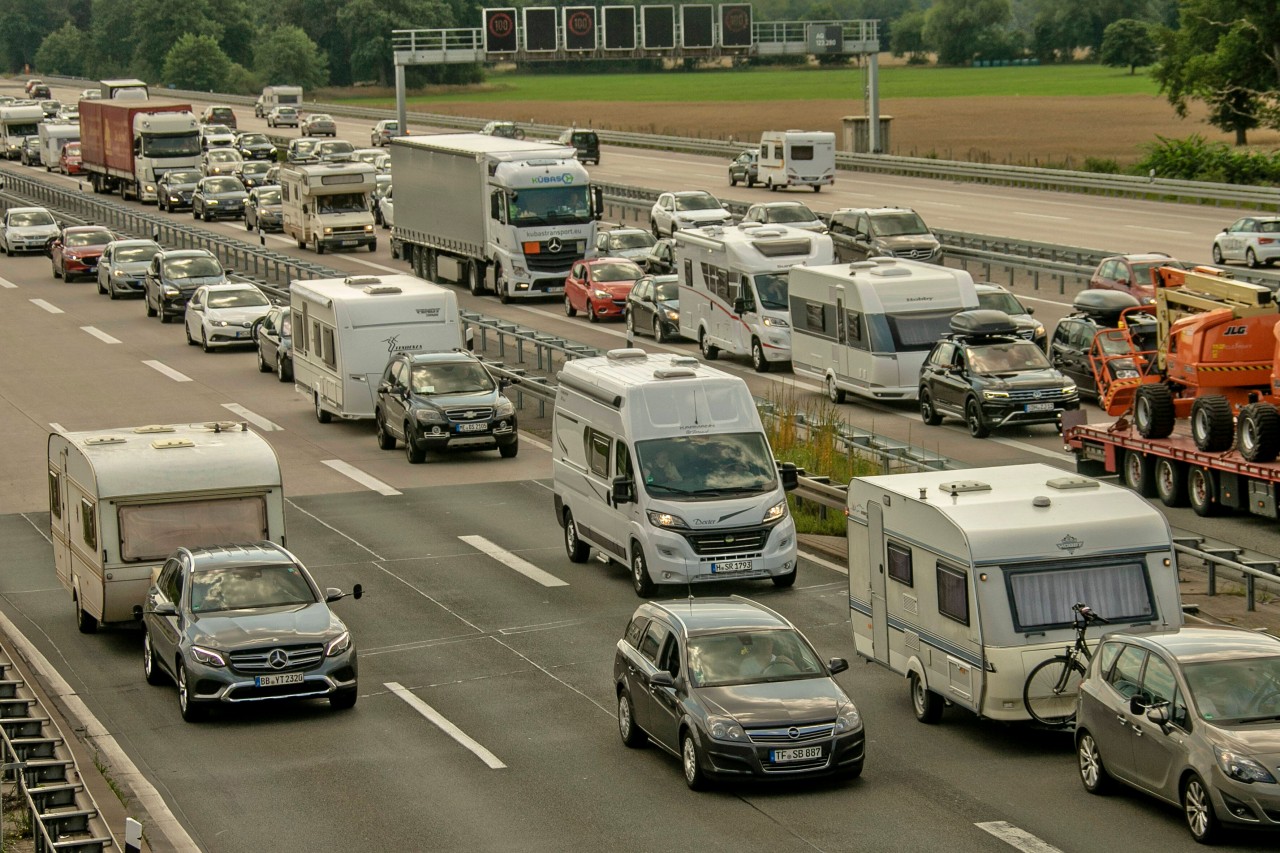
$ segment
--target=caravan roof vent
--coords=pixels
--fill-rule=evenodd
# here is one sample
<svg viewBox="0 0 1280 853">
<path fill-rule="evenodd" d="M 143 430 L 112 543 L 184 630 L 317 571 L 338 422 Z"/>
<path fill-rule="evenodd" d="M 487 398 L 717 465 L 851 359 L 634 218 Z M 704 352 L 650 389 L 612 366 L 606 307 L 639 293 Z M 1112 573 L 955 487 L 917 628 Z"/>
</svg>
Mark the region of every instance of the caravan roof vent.
<svg viewBox="0 0 1280 853">
<path fill-rule="evenodd" d="M 350 276 L 344 279 L 344 283 L 349 286 L 358 287 L 362 287 L 373 284 L 375 285 L 381 283 L 381 279 L 376 276 Z"/>
<path fill-rule="evenodd" d="M 378 283 L 364 286 L 362 289 L 364 293 L 372 295 L 387 294 L 395 294 L 402 293 L 402 289 L 398 286 L 393 284 L 384 284 Z"/>
<path fill-rule="evenodd" d="M 655 368 L 653 375 L 657 379 L 688 378 L 697 376 L 696 371 L 690 368 L 684 367 Z"/>
<path fill-rule="evenodd" d="M 776 231 L 772 232 L 762 231 L 757 231 L 752 233 L 752 237 L 771 238 L 766 240 L 753 240 L 752 246 L 762 255 L 766 257 L 781 257 L 799 255 L 808 255 L 811 251 L 811 240 L 807 238 L 784 238 L 785 232 Z"/>
<path fill-rule="evenodd" d="M 872 261 L 865 260 L 863 261 L 859 261 L 851 262 L 848 266 L 850 274 L 855 274 L 860 271 L 867 270 L 875 268 L 878 265 Z"/>
<path fill-rule="evenodd" d="M 898 265 L 889 265 L 877 264 L 870 272 L 871 275 L 879 277 L 902 277 L 911 275 L 911 270 L 904 266 Z"/>
<path fill-rule="evenodd" d="M 159 439 L 155 440 L 150 444 L 153 448 L 158 450 L 184 448 L 191 448 L 195 446 L 191 439 L 183 438 L 171 438 L 169 439 Z"/>
<path fill-rule="evenodd" d="M 137 434 L 170 433 L 176 431 L 172 426 L 157 424 L 153 424 L 136 427 L 133 432 Z"/>
<path fill-rule="evenodd" d="M 990 491 L 992 487 L 988 484 L 980 481 L 972 481 L 958 480 L 939 484 L 939 489 L 943 492 L 952 496 L 967 492 Z"/>
<path fill-rule="evenodd" d="M 125 443 L 125 438 L 121 436 L 95 436 L 84 439 L 83 444 L 88 447 L 115 444 Z"/>
<path fill-rule="evenodd" d="M 1046 485 L 1051 488 L 1061 490 L 1082 489 L 1097 488 L 1099 485 L 1098 481 L 1087 477 L 1077 476 L 1065 476 L 1050 479 L 1046 481 Z"/>
<path fill-rule="evenodd" d="M 217 421 L 213 422 L 207 422 L 200 425 L 205 429 L 210 430 L 216 433 L 228 432 L 236 430 L 243 431 L 247 431 L 247 422 L 227 421 Z"/>
<path fill-rule="evenodd" d="M 618 349 L 609 350 L 606 354 L 607 359 L 612 360 L 627 360 L 631 359 L 640 360 L 648 359 L 646 351 L 638 348 L 620 348 Z"/>
<path fill-rule="evenodd" d="M 671 356 L 670 364 L 673 366 L 690 367 L 694 368 L 699 367 L 701 363 L 696 357 L 684 355 Z"/>
</svg>

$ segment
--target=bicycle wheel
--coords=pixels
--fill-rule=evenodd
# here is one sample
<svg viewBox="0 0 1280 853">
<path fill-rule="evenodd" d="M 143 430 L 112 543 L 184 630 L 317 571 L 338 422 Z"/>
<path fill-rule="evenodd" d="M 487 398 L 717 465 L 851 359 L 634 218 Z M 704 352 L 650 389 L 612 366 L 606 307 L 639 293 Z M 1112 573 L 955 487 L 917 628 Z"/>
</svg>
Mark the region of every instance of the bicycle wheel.
<svg viewBox="0 0 1280 853">
<path fill-rule="evenodd" d="M 1065 656 L 1057 656 L 1042 662 L 1031 670 L 1024 685 L 1023 695 L 1025 707 L 1034 721 L 1049 726 L 1067 726 L 1073 722 L 1076 714 L 1076 700 L 1079 684 L 1085 673 L 1083 666 L 1076 659 Z"/>
</svg>

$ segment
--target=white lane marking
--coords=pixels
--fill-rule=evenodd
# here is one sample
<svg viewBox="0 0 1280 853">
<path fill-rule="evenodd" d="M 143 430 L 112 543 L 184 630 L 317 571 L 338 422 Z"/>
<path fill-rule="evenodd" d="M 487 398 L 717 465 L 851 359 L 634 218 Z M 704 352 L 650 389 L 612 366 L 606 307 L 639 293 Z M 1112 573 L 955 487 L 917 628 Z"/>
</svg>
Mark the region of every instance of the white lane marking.
<svg viewBox="0 0 1280 853">
<path fill-rule="evenodd" d="M 1024 853 L 1063 853 L 1060 849 L 1017 827 L 1005 821 L 978 822 L 974 825 Z"/>
<path fill-rule="evenodd" d="M 1134 225 L 1124 225 L 1125 228 L 1131 230 L 1137 230 L 1151 232 L 1163 235 L 1177 235 L 1190 236 L 1193 232 L 1176 230 L 1165 228 Z"/>
<path fill-rule="evenodd" d="M 0 288 L 9 289 L 17 289 L 19 286 L 3 278 L 0 278 Z"/>
<path fill-rule="evenodd" d="M 552 452 L 552 449 L 550 445 L 532 437 L 525 433 L 521 433 L 521 437 L 520 439 L 522 443 L 528 443 L 548 453 Z"/>
<path fill-rule="evenodd" d="M 157 360 L 144 360 L 142 363 L 178 382 L 191 382 L 191 378 Z"/>
<path fill-rule="evenodd" d="M 65 313 L 62 309 L 58 308 L 45 300 L 41 299 L 31 299 L 30 302 L 40 308 L 52 314 L 60 314 Z"/>
<path fill-rule="evenodd" d="M 400 269 L 387 266 L 360 258 L 352 257 L 349 259 L 358 263 L 390 273 L 402 273 L 407 271 L 404 269 Z M 277 235 L 265 235 L 271 240 L 278 243 L 296 246 L 295 240 Z"/>
<path fill-rule="evenodd" d="M 847 575 L 848 571 L 847 567 L 842 566 L 807 552 L 799 551 L 799 556 L 809 561 L 842 574 Z"/>
<path fill-rule="evenodd" d="M 384 686 L 432 723 L 479 758 L 491 769 L 505 769 L 506 765 L 487 749 L 469 736 L 437 711 L 406 688 L 395 682 L 387 682 Z"/>
<path fill-rule="evenodd" d="M 106 333 L 92 326 L 86 326 L 81 329 L 92 336 L 108 344 L 120 344 L 121 341 Z"/>
<path fill-rule="evenodd" d="M 457 538 L 510 568 L 547 587 L 568 586 L 568 583 L 541 569 L 518 556 L 500 547 L 483 537 L 476 535 L 464 535 Z"/>
<path fill-rule="evenodd" d="M 389 485 L 373 477 L 367 473 L 341 460 L 322 460 L 322 464 L 326 465 L 341 474 L 368 488 L 385 496 L 397 496 L 403 494 Z"/>
<path fill-rule="evenodd" d="M 1062 462 L 1069 461 L 1074 462 L 1074 456 L 1064 451 L 1055 451 L 1015 440 L 995 437 L 986 440 L 1019 450 Z"/>
<path fill-rule="evenodd" d="M 53 431 L 61 433 L 65 433 L 66 429 L 59 423 L 55 422 L 50 422 L 49 425 Z"/>
<path fill-rule="evenodd" d="M 1068 308 L 1074 308 L 1071 303 L 1031 296 L 1027 296 L 1019 293 L 1017 296 L 1020 300 L 1034 302 Z"/>
<path fill-rule="evenodd" d="M 223 407 L 236 414 L 264 431 L 283 431 L 283 428 L 271 421 L 235 403 L 224 403 Z"/>
<path fill-rule="evenodd" d="M 95 716 L 87 705 L 43 654 L 4 613 L 0 612 L 0 628 L 39 677 L 46 693 L 60 700 L 72 722 L 76 723 L 86 741 L 100 751 L 110 777 L 126 791 L 131 791 L 146 813 L 148 830 L 164 837 L 170 850 L 198 850 L 198 846 L 182 827 L 157 790 L 131 760 L 107 729 Z"/>
<path fill-rule="evenodd" d="M 1045 214 L 1041 214 L 1022 211 L 1013 211 L 1011 215 L 1032 218 L 1064 221 L 1068 221 L 1070 217 Z"/>
<path fill-rule="evenodd" d="M 286 502 L 295 509 L 331 531 L 342 537 L 371 555 L 377 560 L 382 560 L 383 558 L 367 546 L 305 509 L 292 500 L 286 497 Z"/>
</svg>

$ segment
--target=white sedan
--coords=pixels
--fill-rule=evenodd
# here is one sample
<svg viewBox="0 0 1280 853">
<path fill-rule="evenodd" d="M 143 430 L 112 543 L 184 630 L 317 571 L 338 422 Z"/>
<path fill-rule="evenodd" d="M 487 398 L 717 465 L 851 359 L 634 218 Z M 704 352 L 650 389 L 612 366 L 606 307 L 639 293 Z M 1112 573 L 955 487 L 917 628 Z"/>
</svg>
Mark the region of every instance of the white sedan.
<svg viewBox="0 0 1280 853">
<path fill-rule="evenodd" d="M 651 209 L 650 226 L 654 237 L 673 236 L 676 231 L 683 228 L 694 228 L 707 225 L 728 224 L 733 220 L 726 206 L 707 191 L 682 191 L 661 194 Z"/>
<path fill-rule="evenodd" d="M 1280 256 L 1280 217 L 1247 217 L 1238 220 L 1215 237 L 1212 251 L 1213 263 L 1221 264 L 1227 261 L 1242 261 L 1252 268 L 1273 264 Z"/>
<path fill-rule="evenodd" d="M 214 348 L 239 345 L 250 346 L 255 344 L 251 332 L 254 323 L 266 315 L 272 306 L 270 302 L 258 287 L 245 283 L 227 283 L 200 286 L 187 305 L 184 322 L 187 341 L 190 345 L 201 345 L 206 353 Z"/>
<path fill-rule="evenodd" d="M 25 252 L 44 252 L 47 246 L 58 234 L 60 230 L 58 223 L 48 210 L 42 207 L 14 207 L 8 209 L 0 220 L 0 246 L 7 256 Z"/>
</svg>

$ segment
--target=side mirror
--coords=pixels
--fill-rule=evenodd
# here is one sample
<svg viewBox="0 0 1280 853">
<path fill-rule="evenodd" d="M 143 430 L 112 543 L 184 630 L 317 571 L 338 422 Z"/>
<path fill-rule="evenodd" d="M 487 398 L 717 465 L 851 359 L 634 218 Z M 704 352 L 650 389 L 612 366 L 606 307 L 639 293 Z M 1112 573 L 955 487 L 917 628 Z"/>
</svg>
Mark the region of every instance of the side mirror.
<svg viewBox="0 0 1280 853">
<path fill-rule="evenodd" d="M 1023 306 L 1027 314 L 1034 317 L 1035 311 L 1034 307 Z"/>
<path fill-rule="evenodd" d="M 150 612 L 155 615 L 160 616 L 173 616 L 177 615 L 177 608 L 174 603 L 167 601 L 156 603 Z"/>
<path fill-rule="evenodd" d="M 740 315 L 744 313 L 745 309 L 745 300 L 740 297 L 735 299 L 733 305 L 734 314 Z"/>
<path fill-rule="evenodd" d="M 1140 692 L 1130 698 L 1129 709 L 1130 714 L 1136 716 L 1142 715 L 1148 711 L 1148 703 L 1144 701 L 1146 697 Z"/>
<path fill-rule="evenodd" d="M 392 389 L 391 383 L 383 381 L 378 384 L 377 389 L 379 393 L 389 393 Z"/>
<path fill-rule="evenodd" d="M 594 210 L 593 217 L 598 221 L 602 219 L 604 211 L 603 194 L 603 189 L 600 187 L 592 187 L 592 194 Z"/>
<path fill-rule="evenodd" d="M 722 209 L 727 210 L 729 210 L 729 206 L 728 203 L 726 203 L 722 202 L 721 205 Z"/>
<path fill-rule="evenodd" d="M 635 501 L 635 487 L 634 482 L 631 478 L 623 476 L 613 478 L 611 494 L 612 500 L 615 505 L 620 505 L 630 503 Z"/>
<path fill-rule="evenodd" d="M 663 670 L 659 670 L 649 677 L 648 682 L 650 687 L 674 687 L 674 679 L 670 672 Z"/>
<path fill-rule="evenodd" d="M 831 674 L 836 674 L 847 670 L 849 667 L 848 661 L 844 658 L 831 658 L 828 662 L 828 668 Z"/>
<path fill-rule="evenodd" d="M 786 462 L 776 462 L 778 467 L 782 484 L 784 491 L 794 491 L 798 486 L 798 472 L 797 467 L 794 463 Z"/>
<path fill-rule="evenodd" d="M 331 587 L 326 589 L 325 594 L 325 602 L 328 603 L 337 601 L 345 597 L 345 593 L 340 589 Z"/>
<path fill-rule="evenodd" d="M 1163 728 L 1167 726 L 1170 722 L 1170 713 L 1169 704 L 1164 702 L 1147 708 L 1146 716 L 1149 721 Z"/>
</svg>

